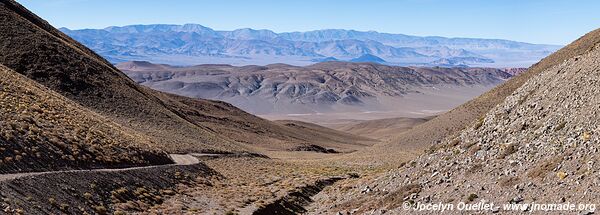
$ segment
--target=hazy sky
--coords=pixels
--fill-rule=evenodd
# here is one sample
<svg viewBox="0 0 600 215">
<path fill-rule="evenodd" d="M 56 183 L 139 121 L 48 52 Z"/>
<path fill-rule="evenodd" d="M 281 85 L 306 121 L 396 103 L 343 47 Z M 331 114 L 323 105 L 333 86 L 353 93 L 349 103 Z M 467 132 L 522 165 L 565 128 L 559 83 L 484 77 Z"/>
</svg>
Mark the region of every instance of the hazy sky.
<svg viewBox="0 0 600 215">
<path fill-rule="evenodd" d="M 332 28 L 363 30 L 426 36 L 467 37 L 507 39 L 534 43 L 565 44 L 594 29 L 600 27 L 600 0 L 594 0 L 394 0 L 302 0 L 294 1 L 272 0 L 91 0 L 17 0 L 21 3 L 57 27 L 67 27 L 72 29 L 97 28 L 135 24 L 175 24 L 196 23 L 218 30 L 231 30 L 239 28 L 271 29 L 276 32 L 302 31 Z"/>
</svg>

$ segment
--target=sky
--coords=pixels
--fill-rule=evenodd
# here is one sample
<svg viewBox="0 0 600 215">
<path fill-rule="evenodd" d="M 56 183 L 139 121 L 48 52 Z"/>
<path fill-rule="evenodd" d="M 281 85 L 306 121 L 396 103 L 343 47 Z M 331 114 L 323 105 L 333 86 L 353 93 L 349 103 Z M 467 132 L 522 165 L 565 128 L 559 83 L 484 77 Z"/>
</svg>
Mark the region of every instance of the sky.
<svg viewBox="0 0 600 215">
<path fill-rule="evenodd" d="M 600 26 L 600 1 L 596 0 L 397 0 L 302 0 L 295 1 L 271 0 L 88 0 L 16 0 L 57 27 L 66 27 L 71 29 L 98 28 L 136 24 L 175 24 L 196 23 L 218 30 L 232 30 L 240 28 L 268 29 L 278 32 L 303 31 L 326 29 L 349 29 L 424 36 L 465 37 L 476 38 L 505 39 L 532 43 L 565 45 L 586 33 Z"/>
</svg>

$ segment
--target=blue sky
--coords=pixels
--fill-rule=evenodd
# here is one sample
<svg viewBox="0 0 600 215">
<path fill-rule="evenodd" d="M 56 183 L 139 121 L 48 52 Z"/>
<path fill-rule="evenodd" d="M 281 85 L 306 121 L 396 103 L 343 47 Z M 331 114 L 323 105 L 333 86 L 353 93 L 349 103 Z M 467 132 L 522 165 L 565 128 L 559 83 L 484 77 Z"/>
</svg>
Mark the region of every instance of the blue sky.
<svg viewBox="0 0 600 215">
<path fill-rule="evenodd" d="M 293 1 L 271 0 L 90 0 L 16 0 L 57 27 L 67 27 L 72 29 L 91 28 L 100 28 L 133 24 L 173 24 L 196 23 L 218 30 L 231 30 L 239 28 L 271 29 L 276 32 L 301 31 L 334 28 L 364 30 L 425 36 L 465 37 L 507 39 L 534 43 L 557 44 L 567 44 L 582 35 L 600 26 L 600 0 L 580 0 L 576 1 L 562 0 L 370 0 L 305 0 Z"/>
</svg>

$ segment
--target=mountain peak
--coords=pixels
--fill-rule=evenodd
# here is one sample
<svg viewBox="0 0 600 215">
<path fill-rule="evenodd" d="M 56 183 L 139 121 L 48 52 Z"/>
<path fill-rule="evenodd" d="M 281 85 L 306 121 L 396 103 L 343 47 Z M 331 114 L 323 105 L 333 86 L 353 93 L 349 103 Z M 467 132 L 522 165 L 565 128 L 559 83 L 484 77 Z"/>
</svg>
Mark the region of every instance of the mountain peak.
<svg viewBox="0 0 600 215">
<path fill-rule="evenodd" d="M 387 62 L 383 59 L 377 56 L 370 54 L 365 54 L 357 58 L 351 59 L 350 62 L 364 62 L 381 63 L 385 63 Z"/>
<path fill-rule="evenodd" d="M 221 32 L 223 36 L 233 39 L 250 40 L 268 40 L 277 38 L 278 36 L 276 33 L 270 30 L 263 29 L 241 28 L 242 29 L 238 29 L 231 31 L 229 31 Z"/>
<path fill-rule="evenodd" d="M 177 29 L 183 32 L 196 32 L 211 31 L 215 31 L 212 29 L 199 24 L 195 24 L 189 23 L 187 24 L 182 25 L 184 26 L 177 26 L 176 30 Z"/>
<path fill-rule="evenodd" d="M 220 35 L 212 29 L 198 24 L 186 24 L 182 25 L 164 24 L 152 24 L 148 25 L 138 25 L 116 26 L 112 26 L 103 29 L 111 33 L 130 34 L 145 34 L 154 33 L 177 32 L 196 33 L 203 36 L 212 37 L 220 37 Z"/>
</svg>

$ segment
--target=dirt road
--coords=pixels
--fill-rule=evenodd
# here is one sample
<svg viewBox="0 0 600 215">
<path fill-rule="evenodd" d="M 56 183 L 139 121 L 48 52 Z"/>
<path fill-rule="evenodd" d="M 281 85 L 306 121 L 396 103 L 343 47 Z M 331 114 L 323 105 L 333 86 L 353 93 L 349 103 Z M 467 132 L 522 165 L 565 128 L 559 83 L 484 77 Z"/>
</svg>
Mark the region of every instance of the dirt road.
<svg viewBox="0 0 600 215">
<path fill-rule="evenodd" d="M 167 166 L 188 165 L 192 165 L 200 163 L 199 159 L 196 157 L 209 157 L 220 156 L 217 154 L 201 154 L 170 154 L 171 159 L 176 163 L 174 164 L 161 165 L 155 166 L 133 167 L 129 168 L 111 169 L 101 169 L 79 170 L 72 170 L 56 171 L 38 172 L 20 173 L 4 174 L 0 174 L 0 181 L 7 181 L 29 176 L 35 176 L 40 175 L 60 173 L 79 172 L 110 172 L 127 171 L 139 169 L 155 168 L 161 166 Z"/>
</svg>

